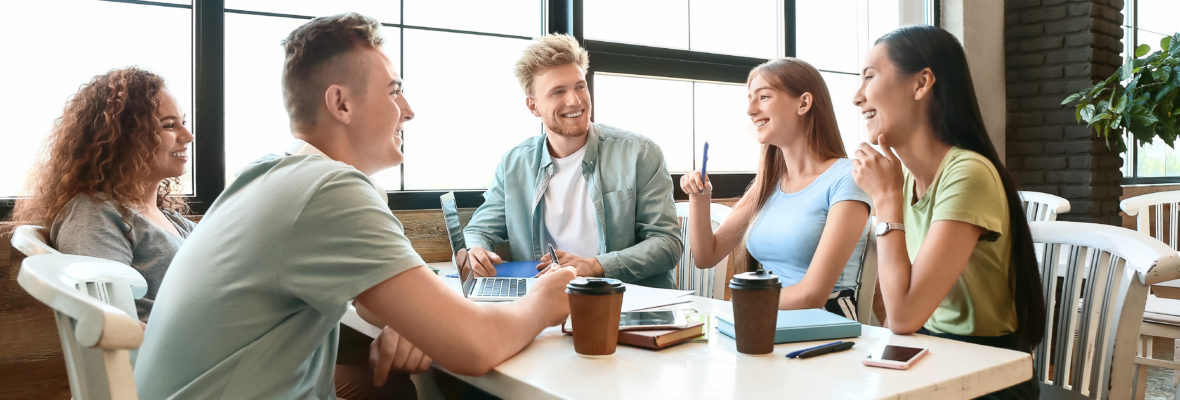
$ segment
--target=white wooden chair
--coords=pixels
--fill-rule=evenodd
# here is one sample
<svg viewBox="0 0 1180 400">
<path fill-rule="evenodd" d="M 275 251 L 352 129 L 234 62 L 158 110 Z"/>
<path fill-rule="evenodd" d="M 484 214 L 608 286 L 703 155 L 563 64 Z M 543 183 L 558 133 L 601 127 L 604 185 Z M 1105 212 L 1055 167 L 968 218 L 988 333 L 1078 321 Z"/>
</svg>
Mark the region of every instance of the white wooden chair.
<svg viewBox="0 0 1180 400">
<path fill-rule="evenodd" d="M 45 254 L 62 254 L 47 243 L 48 239 L 45 228 L 37 225 L 20 225 L 14 231 L 11 240 L 12 246 L 26 256 Z"/>
<path fill-rule="evenodd" d="M 129 285 L 125 287 L 108 288 L 105 281 L 91 282 L 80 280 L 76 282 L 77 289 L 98 299 L 121 309 L 134 318 L 138 318 L 137 310 L 134 301 L 143 297 L 147 291 L 146 282 L 138 272 L 131 268 L 140 279 L 125 281 Z M 33 225 L 21 225 L 14 230 L 11 242 L 13 247 L 28 257 L 45 254 L 63 254 L 48 244 L 48 236 L 44 227 Z"/>
<path fill-rule="evenodd" d="M 734 269 L 733 263 L 730 256 L 726 256 L 715 265 L 707 268 L 698 268 L 692 255 L 689 236 L 689 202 L 679 202 L 675 204 L 683 242 L 683 249 L 682 256 L 675 273 L 677 288 L 683 290 L 694 290 L 697 296 L 707 297 L 724 300 L 728 274 Z M 710 209 L 711 228 L 716 229 L 732 211 L 731 207 L 716 203 L 712 203 Z"/>
<path fill-rule="evenodd" d="M 1057 220 L 1057 215 L 1070 212 L 1070 204 L 1067 199 L 1047 193 L 1030 191 L 1018 191 L 1026 217 L 1027 221 L 1053 221 Z"/>
<path fill-rule="evenodd" d="M 1119 227 L 1090 223 L 1047 221 L 1030 223 L 1033 242 L 1045 246 L 1038 258 L 1042 277 L 1062 277 L 1061 282 L 1054 278 L 1043 279 L 1046 308 L 1046 335 L 1034 354 L 1034 376 L 1042 385 L 1042 398 L 1068 396 L 1098 399 L 1131 397 L 1136 341 L 1147 295 L 1147 285 L 1180 273 L 1180 257 L 1164 244 L 1143 234 Z"/>
<path fill-rule="evenodd" d="M 863 324 L 882 326 L 882 322 L 878 320 L 873 312 L 873 305 L 875 300 L 877 285 L 877 252 L 875 239 L 876 235 L 872 232 L 871 228 L 875 222 L 875 216 L 869 216 L 870 229 L 868 233 L 856 290 L 857 308 L 857 321 Z"/>
<path fill-rule="evenodd" d="M 1175 349 L 1180 338 L 1180 300 L 1163 299 L 1150 295 L 1146 306 L 1140 334 L 1139 354 L 1136 359 L 1137 388 L 1141 394 L 1146 384 L 1147 367 L 1152 366 L 1166 368 L 1180 371 L 1180 353 L 1174 354 L 1173 360 L 1155 359 L 1153 353 L 1154 339 L 1159 338 L 1172 341 Z M 1166 243 L 1174 250 L 1180 249 L 1177 233 L 1178 204 L 1180 204 L 1180 191 L 1165 191 L 1127 198 L 1120 202 L 1120 209 L 1129 216 L 1136 217 L 1136 230 Z M 1180 372 L 1174 372 L 1173 389 L 1180 395 L 1180 387 L 1175 384 L 1180 381 Z"/>
<path fill-rule="evenodd" d="M 35 298 L 53 309 L 67 366 L 71 390 L 74 399 L 137 399 L 130 352 L 139 347 L 143 339 L 143 331 L 137 319 L 123 310 L 85 293 L 78 286 L 93 288 L 94 292 L 112 294 L 116 297 L 127 295 L 128 288 L 139 287 L 146 289 L 146 283 L 140 274 L 129 266 L 112 261 L 84 256 L 57 254 L 32 255 L 23 260 L 17 279 L 22 288 Z"/>
</svg>

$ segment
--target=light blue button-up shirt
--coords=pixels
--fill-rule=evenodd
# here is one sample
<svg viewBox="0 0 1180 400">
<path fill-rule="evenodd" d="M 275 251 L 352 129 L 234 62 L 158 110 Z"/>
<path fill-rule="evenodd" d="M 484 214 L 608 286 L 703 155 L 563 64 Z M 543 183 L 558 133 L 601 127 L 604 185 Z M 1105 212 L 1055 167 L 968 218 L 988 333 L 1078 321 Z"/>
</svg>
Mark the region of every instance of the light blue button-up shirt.
<svg viewBox="0 0 1180 400">
<path fill-rule="evenodd" d="M 617 128 L 595 123 L 590 126 L 582 170 L 598 220 L 599 255 L 595 257 L 603 267 L 605 276 L 640 285 L 665 288 L 675 287 L 672 272 L 682 253 L 683 244 L 674 208 L 672 182 L 659 147 L 649 139 Z M 465 230 L 466 244 L 491 250 L 505 241 L 509 241 L 512 260 L 538 260 L 544 254 L 548 236 L 544 220 L 544 195 L 554 168 L 546 143 L 546 136 L 542 134 L 528 139 L 506 153 L 497 167 L 492 184 L 484 195 L 484 204 L 477 209 Z"/>
</svg>

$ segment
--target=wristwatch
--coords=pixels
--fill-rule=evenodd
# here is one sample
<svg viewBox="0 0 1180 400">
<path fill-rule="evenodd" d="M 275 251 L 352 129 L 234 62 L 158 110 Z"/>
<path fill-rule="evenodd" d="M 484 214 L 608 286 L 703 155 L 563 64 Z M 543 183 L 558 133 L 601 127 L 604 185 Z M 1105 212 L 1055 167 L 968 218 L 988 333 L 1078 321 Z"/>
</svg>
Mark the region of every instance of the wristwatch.
<svg viewBox="0 0 1180 400">
<path fill-rule="evenodd" d="M 892 222 L 878 222 L 875 226 L 874 231 L 876 236 L 880 236 L 894 230 L 903 231 L 904 233 L 904 226 L 902 223 Z"/>
</svg>

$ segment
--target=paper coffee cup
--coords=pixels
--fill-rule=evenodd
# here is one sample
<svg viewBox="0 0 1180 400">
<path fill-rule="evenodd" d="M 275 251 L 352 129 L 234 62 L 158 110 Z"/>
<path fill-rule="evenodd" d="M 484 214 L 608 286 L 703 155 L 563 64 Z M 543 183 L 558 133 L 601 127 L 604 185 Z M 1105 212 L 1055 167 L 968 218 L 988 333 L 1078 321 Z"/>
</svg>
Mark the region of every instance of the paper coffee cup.
<svg viewBox="0 0 1180 400">
<path fill-rule="evenodd" d="M 729 283 L 732 293 L 733 320 L 737 350 L 741 353 L 759 355 L 773 352 L 776 326 L 778 303 L 781 286 L 777 276 L 767 270 L 759 270 L 735 275 Z"/>
<path fill-rule="evenodd" d="M 625 288 L 620 280 L 607 278 L 575 278 L 565 287 L 568 294 L 575 350 L 580 355 L 590 357 L 603 357 L 612 355 L 617 347 L 618 331 L 623 296 Z"/>
</svg>

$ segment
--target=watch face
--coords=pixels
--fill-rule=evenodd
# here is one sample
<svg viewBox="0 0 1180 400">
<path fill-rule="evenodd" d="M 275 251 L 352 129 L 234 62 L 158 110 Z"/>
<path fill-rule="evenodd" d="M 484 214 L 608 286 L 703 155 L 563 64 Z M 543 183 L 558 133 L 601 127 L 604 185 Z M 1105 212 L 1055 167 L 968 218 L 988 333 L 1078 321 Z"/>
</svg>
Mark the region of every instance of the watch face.
<svg viewBox="0 0 1180 400">
<path fill-rule="evenodd" d="M 885 233 L 888 227 L 887 223 L 883 222 L 879 222 L 876 224 L 875 231 L 875 235 L 881 235 Z"/>
</svg>

